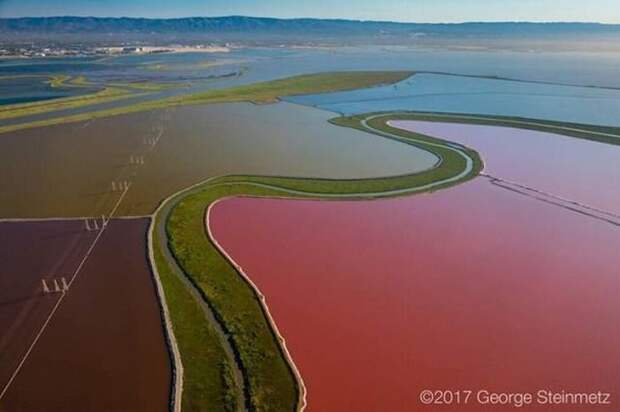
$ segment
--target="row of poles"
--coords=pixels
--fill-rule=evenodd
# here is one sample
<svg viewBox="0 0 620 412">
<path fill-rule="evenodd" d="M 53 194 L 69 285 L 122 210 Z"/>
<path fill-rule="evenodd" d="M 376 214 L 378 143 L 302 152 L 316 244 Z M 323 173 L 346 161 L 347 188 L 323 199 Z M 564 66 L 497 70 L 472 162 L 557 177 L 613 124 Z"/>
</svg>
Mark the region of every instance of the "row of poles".
<svg viewBox="0 0 620 412">
<path fill-rule="evenodd" d="M 84 222 L 86 231 L 96 231 L 104 228 L 109 220 L 102 215 L 101 218 L 85 218 Z M 126 192 L 131 186 L 131 181 L 127 180 L 111 181 L 111 188 L 112 192 Z M 131 155 L 129 159 L 129 164 L 132 165 L 140 166 L 145 164 L 144 155 Z M 161 137 L 161 133 L 155 138 L 144 138 L 144 143 L 151 146 L 155 146 Z"/>
<path fill-rule="evenodd" d="M 131 182 L 126 180 L 122 180 L 124 181 L 116 181 L 118 182 L 112 181 L 111 183 L 112 191 L 127 191 L 131 185 Z"/>
<path fill-rule="evenodd" d="M 144 165 L 144 156 L 133 156 L 133 154 L 130 158 L 130 164 L 133 165 Z"/>
<path fill-rule="evenodd" d="M 69 285 L 64 277 L 45 280 L 47 279 L 41 279 L 43 294 L 60 293 L 64 293 L 69 290 Z M 103 215 L 99 218 L 85 218 L 84 221 L 85 231 L 96 231 L 103 230 L 111 220 Z M 113 192 L 126 192 L 131 186 L 131 181 L 127 180 L 111 181 L 111 188 Z M 151 150 L 158 143 L 164 131 L 160 128 L 157 136 L 152 138 L 144 138 L 143 143 L 151 147 Z M 131 165 L 140 166 L 145 164 L 145 160 L 144 155 L 131 155 L 129 159 L 129 164 Z"/>
<path fill-rule="evenodd" d="M 154 127 L 154 131 L 157 131 L 158 133 L 156 137 L 148 138 L 144 138 L 143 140 L 143 144 L 144 144 L 151 147 L 152 148 L 156 146 L 163 134 L 163 127 L 159 126 L 158 126 L 156 130 Z"/>
<path fill-rule="evenodd" d="M 108 219 L 103 215 L 102 214 L 101 218 L 85 218 L 84 222 L 85 224 L 85 229 L 88 231 L 97 231 L 106 227 L 109 221 L 109 217 Z"/>
<path fill-rule="evenodd" d="M 69 285 L 66 280 L 64 276 L 60 278 L 56 278 L 51 280 L 49 284 L 45 279 L 41 279 L 43 291 L 44 294 L 57 293 L 63 293 L 69 290 Z"/>
</svg>

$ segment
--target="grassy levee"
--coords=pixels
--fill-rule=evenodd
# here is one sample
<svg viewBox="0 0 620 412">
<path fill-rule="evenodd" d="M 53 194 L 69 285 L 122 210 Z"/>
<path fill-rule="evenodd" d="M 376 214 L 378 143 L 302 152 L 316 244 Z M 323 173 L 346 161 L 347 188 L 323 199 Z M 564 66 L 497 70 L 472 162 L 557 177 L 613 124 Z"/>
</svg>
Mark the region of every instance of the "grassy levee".
<svg viewBox="0 0 620 412">
<path fill-rule="evenodd" d="M 414 73 L 409 71 L 360 71 L 358 72 L 332 72 L 295 76 L 288 78 L 223 89 L 216 89 L 201 93 L 191 94 L 144 102 L 108 109 L 12 125 L 0 126 L 0 134 L 23 129 L 48 126 L 58 124 L 80 122 L 123 114 L 189 104 L 223 103 L 249 101 L 260 103 L 276 102 L 279 97 L 303 94 L 311 94 L 350 90 L 398 82 L 405 79 Z"/>
<path fill-rule="evenodd" d="M 418 173 L 370 179 L 344 179 L 340 180 L 309 178 L 295 178 L 272 176 L 227 176 L 220 178 L 219 182 L 235 183 L 240 182 L 276 186 L 280 188 L 300 192 L 306 192 L 310 195 L 318 193 L 328 196 L 333 195 L 337 196 L 351 194 L 359 195 L 368 194 L 364 197 L 382 197 L 381 192 L 402 191 L 434 182 L 444 180 L 457 174 L 465 168 L 465 159 L 452 149 L 446 147 L 428 146 L 424 142 L 444 144 L 443 140 L 390 127 L 386 124 L 386 120 L 392 119 L 394 115 L 387 115 L 370 120 L 369 124 L 377 129 L 386 131 L 401 138 L 390 137 L 395 140 L 426 150 L 434 154 L 441 160 L 441 164 L 432 169 Z M 332 124 L 354 128 L 364 131 L 368 131 L 359 123 L 365 116 L 338 117 L 330 120 Z M 482 162 L 477 153 L 466 147 L 461 148 L 474 162 L 474 170 L 480 170 Z M 443 185 L 437 185 L 431 190 L 436 190 L 443 187 Z"/>
<path fill-rule="evenodd" d="M 534 119 L 512 116 L 505 116 L 465 114 L 438 112 L 402 112 L 391 116 L 391 120 L 413 120 L 454 123 L 483 125 L 496 126 L 501 126 L 546 132 L 613 145 L 620 145 L 620 127 L 585 124 Z"/>
<path fill-rule="evenodd" d="M 140 91 L 160 91 L 181 88 L 190 86 L 189 83 L 160 83 L 145 81 L 140 81 L 136 82 L 121 82 L 109 83 L 108 86 L 132 89 Z"/>
<path fill-rule="evenodd" d="M 160 280 L 164 290 L 166 300 L 171 317 L 174 333 L 181 355 L 182 363 L 189 366 L 184 371 L 184 382 L 182 398 L 183 411 L 197 412 L 206 410 L 231 412 L 236 410 L 237 403 L 240 396 L 236 394 L 231 373 L 231 366 L 227 362 L 227 358 L 214 329 L 209 323 L 204 321 L 202 309 L 199 304 L 191 295 L 181 280 L 175 275 L 167 264 L 161 250 L 159 237 L 156 233 L 153 238 L 153 250 Z"/>
<path fill-rule="evenodd" d="M 82 107 L 115 101 L 127 98 L 147 95 L 149 93 L 183 87 L 187 87 L 187 84 L 173 83 L 158 83 L 146 81 L 134 82 L 118 82 L 101 85 L 91 82 L 83 76 L 73 77 L 65 75 L 51 76 L 47 82 L 54 88 L 76 88 L 95 87 L 101 89 L 92 93 L 81 95 L 35 102 L 6 105 L 0 106 L 0 120 L 20 117 Z M 42 126 L 47 125 L 41 122 Z"/>
<path fill-rule="evenodd" d="M 131 93 L 126 90 L 115 87 L 106 87 L 105 89 L 91 94 L 56 99 L 40 102 L 36 102 L 4 106 L 0 107 L 0 119 L 8 119 L 50 112 L 81 107 L 125 99 L 126 98 L 139 96 L 139 94 Z"/>
<path fill-rule="evenodd" d="M 167 229 L 171 248 L 179 264 L 192 281 L 205 295 L 227 334 L 231 337 L 246 384 L 252 410 L 261 411 L 295 411 L 298 399 L 297 385 L 275 337 L 266 320 L 260 304 L 252 289 L 218 251 L 205 235 L 204 214 L 207 206 L 220 198 L 235 194 L 246 194 L 250 193 L 266 195 L 277 192 L 240 184 L 212 186 L 180 201 L 176 206 L 167 223 Z M 184 363 L 186 371 L 195 365 Z M 192 378 L 186 374 L 185 383 Z M 199 381 L 205 377 L 198 377 Z"/>
<path fill-rule="evenodd" d="M 343 180 L 260 176 L 228 176 L 212 179 L 178 197 L 166 223 L 166 231 L 170 247 L 175 259 L 184 272 L 203 293 L 233 344 L 238 362 L 248 386 L 251 408 L 257 411 L 295 411 L 300 405 L 300 388 L 291 365 L 288 360 L 276 334 L 267 319 L 267 314 L 256 291 L 224 256 L 210 240 L 205 229 L 205 214 L 212 203 L 225 197 L 238 195 L 251 196 L 275 196 L 295 198 L 353 199 L 395 196 L 393 190 L 410 189 L 462 175 L 458 180 L 437 185 L 432 190 L 465 181 L 476 176 L 482 167 L 482 162 L 474 151 L 465 149 L 473 161 L 472 169 L 465 175 L 466 161 L 444 141 L 412 133 L 399 131 L 395 139 L 433 152 L 443 160 L 436 167 L 426 172 L 384 178 Z M 361 117 L 334 119 L 333 123 L 367 130 L 360 123 Z M 385 131 L 393 132 L 385 123 L 386 117 L 373 120 L 373 127 Z M 426 142 L 447 145 L 443 147 L 429 146 Z M 183 364 L 186 369 L 195 367 L 191 364 Z"/>
<path fill-rule="evenodd" d="M 223 89 L 213 90 L 207 92 L 184 96 L 176 98 L 180 104 L 190 104 L 250 101 L 258 103 L 265 103 L 277 101 L 280 97 L 307 94 L 315 94 L 364 88 L 385 84 L 392 84 L 410 77 L 414 73 L 409 71 L 355 71 L 351 72 L 329 72 L 296 76 L 282 79 Z"/>
</svg>

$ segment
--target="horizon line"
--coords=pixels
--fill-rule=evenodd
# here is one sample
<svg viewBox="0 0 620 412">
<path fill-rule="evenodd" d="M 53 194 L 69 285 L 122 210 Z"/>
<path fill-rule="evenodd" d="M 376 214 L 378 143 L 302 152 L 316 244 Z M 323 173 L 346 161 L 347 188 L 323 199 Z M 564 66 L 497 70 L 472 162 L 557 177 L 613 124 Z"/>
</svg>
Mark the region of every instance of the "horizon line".
<svg viewBox="0 0 620 412">
<path fill-rule="evenodd" d="M 283 20 L 291 21 L 296 20 L 309 20 L 340 21 L 366 23 L 381 23 L 404 24 L 429 25 L 450 25 L 473 24 L 574 24 L 614 26 L 620 25 L 620 22 L 616 23 L 611 23 L 592 21 L 572 21 L 550 20 L 542 21 L 520 20 L 481 20 L 479 21 L 469 20 L 450 22 L 443 21 L 429 22 L 403 21 L 389 20 L 355 19 L 336 17 L 286 17 L 258 16 L 235 14 L 230 15 L 210 16 L 202 15 L 171 17 L 154 17 L 132 16 L 106 16 L 84 15 L 61 15 L 39 16 L 0 16 L 0 20 L 16 19 L 73 18 L 114 19 L 168 20 L 199 19 L 217 19 L 239 17 L 245 18 Z"/>
</svg>

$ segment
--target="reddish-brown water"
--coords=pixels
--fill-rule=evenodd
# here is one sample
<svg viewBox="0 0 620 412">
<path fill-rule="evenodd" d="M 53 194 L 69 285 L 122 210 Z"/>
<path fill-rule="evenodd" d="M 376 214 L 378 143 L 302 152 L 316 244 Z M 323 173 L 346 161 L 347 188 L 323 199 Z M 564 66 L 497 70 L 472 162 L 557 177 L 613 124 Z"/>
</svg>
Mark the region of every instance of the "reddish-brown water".
<svg viewBox="0 0 620 412">
<path fill-rule="evenodd" d="M 60 296 L 59 294 L 43 295 L 41 279 L 49 280 L 63 276 L 68 277 L 72 273 L 95 236 L 95 232 L 86 232 L 82 221 L 51 222 L 39 222 L 0 223 L 0 380 L 0 385 L 4 386 L 17 366 L 21 358 Z"/>
<path fill-rule="evenodd" d="M 620 231 L 617 227 L 498 187 L 481 178 L 463 185 L 429 195 L 368 202 L 329 202 L 242 198 L 227 199 L 213 206 L 210 225 L 216 238 L 261 289 L 308 388 L 309 411 L 513 410 L 507 406 L 483 407 L 476 398 L 477 391 L 534 392 L 534 403 L 519 410 L 562 411 L 616 410 L 620 392 L 620 272 L 618 262 Z M 611 406 L 537 405 L 536 392 L 544 389 L 574 392 L 612 392 Z M 469 404 L 449 407 L 423 406 L 417 398 L 423 389 L 473 390 Z"/>
<path fill-rule="evenodd" d="M 161 324 L 158 306 L 146 255 L 146 219 L 112 220 L 87 260 L 69 291 L 0 404 L 1 411 L 167 411 L 170 386 L 170 367 Z M 84 232 L 82 221 L 55 221 L 0 224 L 0 239 L 2 243 L 0 284 L 8 287 L 0 289 L 3 306 L 0 321 L 2 344 L 11 351 L 0 353 L 1 389 L 5 386 L 7 377 L 13 372 L 59 295 L 42 295 L 40 279 L 52 275 L 70 278 L 94 237 L 94 232 Z"/>
</svg>

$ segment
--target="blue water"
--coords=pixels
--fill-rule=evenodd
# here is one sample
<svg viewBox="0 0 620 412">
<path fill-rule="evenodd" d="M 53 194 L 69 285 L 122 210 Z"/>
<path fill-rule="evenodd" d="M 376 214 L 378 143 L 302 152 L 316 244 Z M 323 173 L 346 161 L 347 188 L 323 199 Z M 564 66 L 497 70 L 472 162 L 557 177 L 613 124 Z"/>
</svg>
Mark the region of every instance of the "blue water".
<svg viewBox="0 0 620 412">
<path fill-rule="evenodd" d="M 227 56 L 250 60 L 251 69 L 246 75 L 256 80 L 285 76 L 292 74 L 339 70 L 396 70 L 437 71 L 473 75 L 508 77 L 525 80 L 554 82 L 612 87 L 620 87 L 620 53 L 578 53 L 544 52 L 536 53 L 505 51 L 471 51 L 427 50 L 403 47 L 376 47 L 348 47 L 329 49 L 240 49 Z"/>
<path fill-rule="evenodd" d="M 81 93 L 92 92 L 92 89 L 66 88 L 55 88 L 51 87 L 46 77 L 40 77 L 36 76 L 30 77 L 2 79 L 0 75 L 0 105 L 26 103 L 53 99 L 77 95 Z"/>
<path fill-rule="evenodd" d="M 24 74 L 60 73 L 75 76 L 83 75 L 100 85 L 115 81 L 134 81 L 143 80 L 190 83 L 191 87 L 166 91 L 136 98 L 58 113 L 64 115 L 86 110 L 101 109 L 175 95 L 252 83 L 307 73 L 344 70 L 392 70 L 437 71 L 480 76 L 497 76 L 525 80 L 620 88 L 620 55 L 611 53 L 562 53 L 556 52 L 534 53 L 506 51 L 457 51 L 375 46 L 371 47 L 346 47 L 326 49 L 256 48 L 235 49 L 228 53 L 193 53 L 129 56 L 102 59 L 84 58 L 67 58 L 0 60 L 0 76 Z M 433 74 L 418 74 L 412 79 L 393 87 L 378 88 L 347 93 L 291 98 L 287 100 L 347 114 L 387 110 L 414 110 L 506 115 L 609 125 L 618 125 L 620 121 L 620 91 L 580 87 L 570 87 L 465 77 L 444 76 Z M 6 99 L 36 98 L 48 95 L 36 87 L 23 94 L 8 88 L 0 93 Z M 206 60 L 225 60 L 226 64 L 210 67 L 191 68 L 191 64 Z M 148 70 L 152 64 L 164 64 L 168 70 Z M 18 121 L 32 121 L 25 117 Z"/>
<path fill-rule="evenodd" d="M 292 97 L 285 99 L 292 102 L 316 107 L 348 115 L 376 111 L 404 110 L 515 116 L 560 121 L 616 126 L 620 126 L 620 90 L 543 84 L 436 74 L 418 74 L 396 85 L 346 92 Z"/>
<path fill-rule="evenodd" d="M 26 103 L 30 103 L 34 102 L 50 100 L 63 97 L 67 97 L 70 95 L 66 95 L 58 94 L 60 95 L 52 96 L 49 95 L 41 96 L 30 95 L 22 97 L 14 96 L 7 98 L 0 98 L 0 105 L 8 105 Z"/>
</svg>

